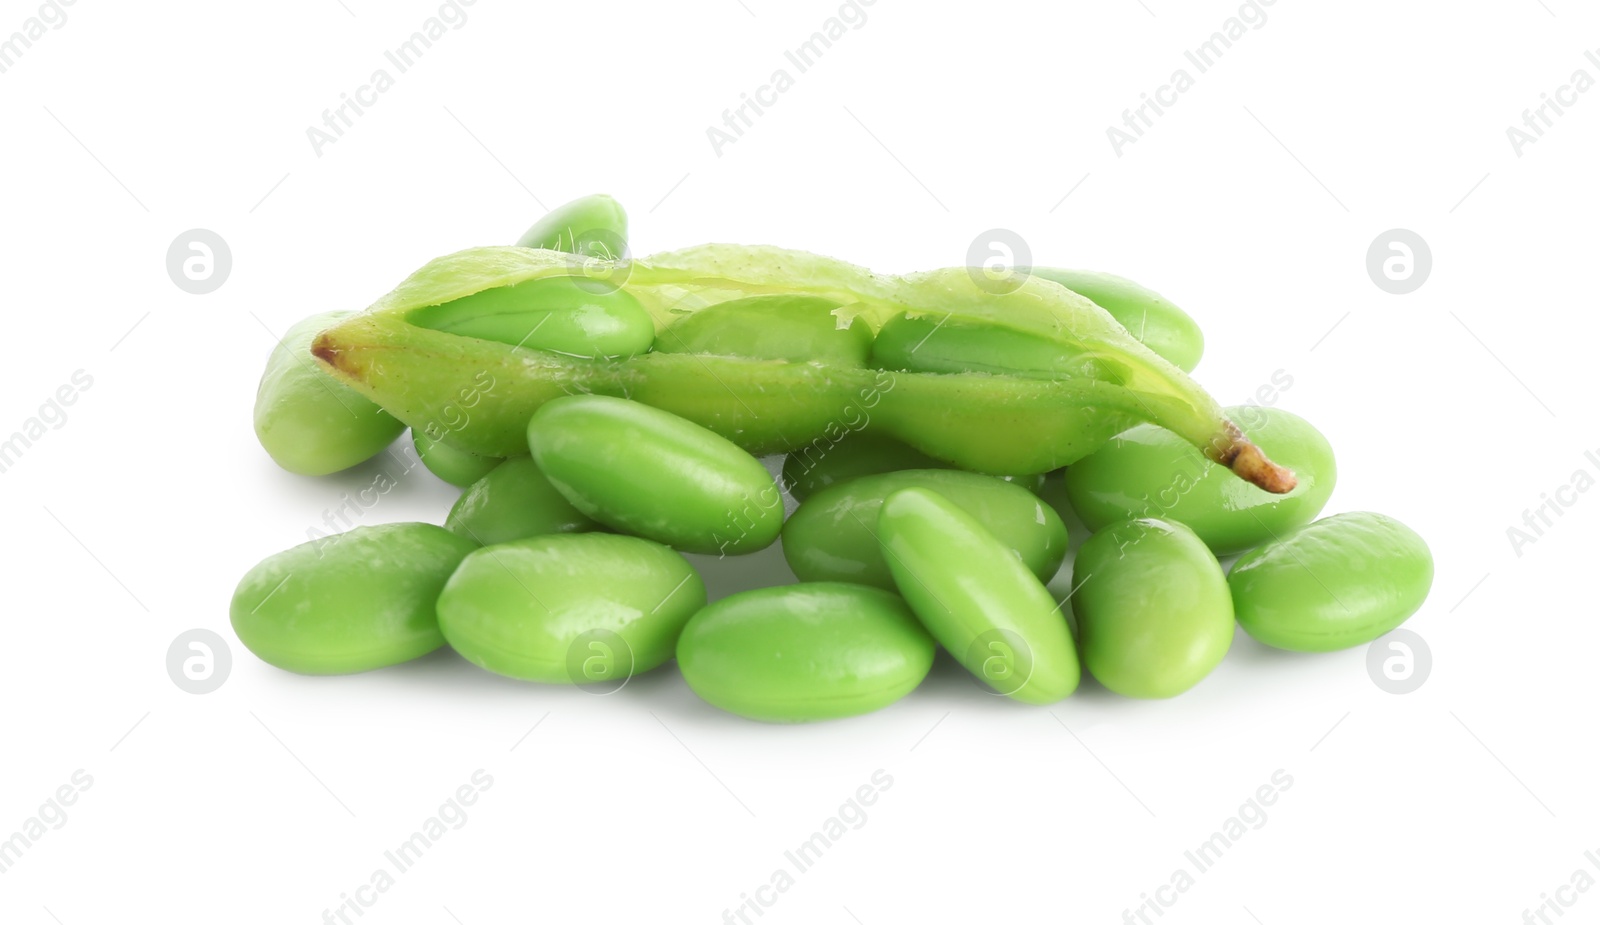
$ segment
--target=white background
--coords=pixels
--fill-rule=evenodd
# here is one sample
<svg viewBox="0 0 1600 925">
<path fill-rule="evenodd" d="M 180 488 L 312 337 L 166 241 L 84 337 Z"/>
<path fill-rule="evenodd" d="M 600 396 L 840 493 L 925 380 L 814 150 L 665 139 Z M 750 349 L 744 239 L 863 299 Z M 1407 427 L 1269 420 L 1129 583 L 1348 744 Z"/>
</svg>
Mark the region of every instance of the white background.
<svg viewBox="0 0 1600 925">
<path fill-rule="evenodd" d="M 879 768 L 894 779 L 867 816 L 754 922 L 880 925 L 917 920 L 1121 922 L 1280 768 L 1293 786 L 1159 921 L 1169 923 L 1519 922 L 1600 850 L 1592 761 L 1595 543 L 1600 502 L 1586 494 L 1519 556 L 1505 531 L 1571 479 L 1600 440 L 1593 414 L 1595 159 L 1600 93 L 1588 93 L 1518 157 L 1505 130 L 1568 80 L 1600 43 L 1600 16 L 1574 0 L 1458 4 L 1281 0 L 1135 144 L 1115 155 L 1106 132 L 1238 10 L 1233 2 L 941 3 L 882 0 L 734 144 L 715 154 L 705 132 L 839 8 L 833 1 L 561 4 L 484 0 L 319 158 L 305 135 L 439 7 L 422 0 L 127 4 L 81 0 L 0 77 L 5 328 L 0 436 L 20 427 L 80 368 L 94 383 L 0 479 L 6 599 L 0 657 L 0 839 L 12 833 L 81 767 L 94 783 L 0 880 L 0 920 L 16 924 L 319 922 L 480 767 L 495 781 L 469 815 L 358 919 L 368 923 L 721 922 Z M 1145 281 L 1194 314 L 1209 340 L 1197 377 L 1224 402 L 1245 401 L 1280 368 L 1294 377 L 1278 404 L 1315 422 L 1338 450 L 1340 481 L 1328 511 L 1375 509 L 1401 518 L 1430 540 L 1438 563 L 1432 599 L 1409 624 L 1432 648 L 1433 673 L 1415 694 L 1388 695 L 1368 677 L 1363 649 L 1307 658 L 1267 650 L 1242 637 L 1214 676 L 1173 702 L 1129 702 L 1092 685 L 1048 710 L 984 696 L 949 662 L 903 703 L 869 717 L 796 728 L 751 724 L 701 705 L 669 667 L 606 697 L 489 677 L 447 652 L 363 677 L 306 679 L 267 667 L 235 643 L 229 680 L 209 695 L 184 694 L 164 668 L 169 643 L 196 626 L 224 635 L 233 584 L 259 558 L 296 543 L 373 470 L 317 481 L 279 472 L 254 442 L 249 407 L 273 337 L 310 312 L 364 306 L 433 255 L 510 240 L 551 206 L 599 190 L 630 207 L 636 254 L 712 241 L 779 244 L 837 255 L 889 272 L 959 264 L 984 228 L 1015 229 L 1040 263 L 1105 269 Z M 1369 243 L 1391 227 L 1417 231 L 1433 248 L 1432 278 L 1406 297 L 1380 292 L 1364 267 Z M 232 247 L 232 276 L 209 296 L 180 292 L 164 268 L 168 244 L 191 227 L 217 231 Z M 455 492 L 419 468 L 362 521 L 441 520 Z M 2 0 L 0 37 L 36 13 L 35 0 Z M 1600 916 L 1600 893 L 1566 892 L 1578 921 Z"/>
</svg>

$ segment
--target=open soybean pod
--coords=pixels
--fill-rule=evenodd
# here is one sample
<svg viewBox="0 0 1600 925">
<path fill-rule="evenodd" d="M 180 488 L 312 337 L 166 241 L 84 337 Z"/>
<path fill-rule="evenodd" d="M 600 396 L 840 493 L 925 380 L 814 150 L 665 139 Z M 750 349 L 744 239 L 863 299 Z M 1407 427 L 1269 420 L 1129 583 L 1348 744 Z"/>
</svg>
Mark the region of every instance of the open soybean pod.
<svg viewBox="0 0 1600 925">
<path fill-rule="evenodd" d="M 706 245 L 632 261 L 604 260 L 516 247 L 475 248 L 432 261 L 362 314 L 320 334 L 312 351 L 330 370 L 415 428 L 459 412 L 464 393 L 473 404 L 451 441 L 482 455 L 504 455 L 520 448 L 526 422 L 542 403 L 566 393 L 593 392 L 622 396 L 667 410 L 716 431 L 755 454 L 794 450 L 839 431 L 865 429 L 895 437 L 934 457 L 977 471 L 1010 474 L 1043 472 L 1082 458 L 1134 417 L 1168 428 L 1247 480 L 1278 494 L 1293 489 L 1294 474 L 1270 461 L 1187 375 L 1142 345 L 1095 303 L 1052 282 L 1030 279 L 1006 294 L 987 293 L 962 267 L 904 276 L 881 275 L 835 259 L 770 247 Z M 1081 358 L 1081 373 L 1050 378 L 962 373 L 917 373 L 717 355 L 649 353 L 622 360 L 583 359 L 419 327 L 412 318 L 418 312 L 489 290 L 558 278 L 580 278 L 588 286 L 624 292 L 651 316 L 658 333 L 686 315 L 729 300 L 777 294 L 818 296 L 840 303 L 834 314 L 842 328 L 861 318 L 874 332 L 903 312 L 940 313 L 962 321 L 988 321 L 1052 340 L 1063 354 Z"/>
<path fill-rule="evenodd" d="M 270 357 L 259 386 L 254 415 L 259 442 L 282 468 L 301 474 L 324 475 L 354 466 L 380 453 L 406 426 L 366 398 L 331 378 L 308 352 L 315 335 L 351 312 L 328 312 L 305 318 L 290 329 Z M 654 334 L 650 318 L 625 296 L 577 290 L 558 281 L 520 293 L 504 287 L 487 290 L 478 297 L 440 306 L 433 327 L 466 335 L 584 356 L 623 356 L 648 350 Z M 607 195 L 592 195 L 561 205 L 541 218 L 518 240 L 520 246 L 610 257 L 626 253 L 627 217 L 621 205 Z M 469 484 L 492 464 L 452 446 L 453 421 L 461 415 L 453 413 L 432 428 L 415 430 L 417 450 L 430 470 L 455 484 Z"/>
</svg>

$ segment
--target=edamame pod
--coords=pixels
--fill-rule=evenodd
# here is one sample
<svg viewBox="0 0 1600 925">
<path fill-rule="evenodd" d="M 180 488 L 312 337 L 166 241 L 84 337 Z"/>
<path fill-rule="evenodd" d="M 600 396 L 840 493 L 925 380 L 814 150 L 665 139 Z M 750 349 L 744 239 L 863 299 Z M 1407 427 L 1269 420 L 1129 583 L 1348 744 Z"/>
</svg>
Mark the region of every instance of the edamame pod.
<svg viewBox="0 0 1600 925">
<path fill-rule="evenodd" d="M 1031 274 L 1056 283 L 1091 300 L 1112 316 L 1139 341 L 1152 351 L 1185 372 L 1190 372 L 1199 364 L 1204 348 L 1203 333 L 1193 319 L 1164 297 L 1130 280 L 1106 273 L 1045 267 L 1031 267 Z"/>
<path fill-rule="evenodd" d="M 900 593 L 929 632 L 972 673 L 995 690 L 1021 702 L 1050 704 L 1072 694 L 1079 681 L 1079 664 L 1066 619 L 1042 583 L 1016 558 L 1015 554 L 958 505 L 925 488 L 906 488 L 889 495 L 879 511 L 878 532 L 882 548 Z"/>
<path fill-rule="evenodd" d="M 311 355 L 310 346 L 319 333 L 355 313 L 339 311 L 310 316 L 293 326 L 271 353 L 259 384 L 254 411 L 254 428 L 260 444 L 281 468 L 302 475 L 326 475 L 359 464 L 381 452 L 405 429 L 405 425 L 362 394 L 328 373 Z"/>
<path fill-rule="evenodd" d="M 879 511 L 887 498 L 902 489 L 931 489 L 983 525 L 1011 555 L 1041 581 L 1048 581 L 1057 571 L 1067 550 L 1067 530 L 1058 514 L 1027 490 L 994 477 L 952 470 L 908 470 L 857 478 L 820 491 L 801 504 L 783 527 L 783 550 L 793 572 L 804 581 L 849 581 L 893 591 L 897 583 L 879 547 Z"/>
<path fill-rule="evenodd" d="M 782 527 L 784 514 L 780 491 L 761 462 L 715 433 L 665 411 L 628 400 L 596 395 L 561 397 L 542 406 L 527 425 L 527 438 L 534 460 L 558 491 L 582 513 L 605 525 L 692 552 L 734 554 L 756 551 L 773 543 Z"/>
<path fill-rule="evenodd" d="M 1215 556 L 1187 526 L 1156 519 L 1139 519 L 1118 524 L 1094 534 L 1080 549 L 1074 561 L 1072 607 L 1076 618 L 1084 668 L 1105 687 L 1126 697 L 1169 698 L 1192 688 L 1216 667 L 1229 650 L 1234 632 L 1233 607 L 1225 576 Z"/>
<path fill-rule="evenodd" d="M 823 582 L 741 591 L 703 609 L 690 620 L 676 646 L 679 666 L 688 685 L 707 703 L 744 717 L 772 722 L 795 722 L 837 718 L 872 712 L 900 699 L 919 685 L 930 669 L 934 653 L 933 641 L 897 595 L 852 584 Z"/>
<path fill-rule="evenodd" d="M 409 323 L 436 331 L 583 358 L 609 358 L 630 357 L 650 349 L 655 335 L 653 319 L 629 293 L 575 277 L 555 277 L 484 290 L 410 313 Z"/>
<path fill-rule="evenodd" d="M 546 535 L 483 548 L 467 556 L 445 586 L 438 600 L 439 626 L 452 647 L 469 661 L 499 675 L 549 683 L 620 683 L 671 659 L 681 628 L 706 602 L 705 585 L 683 557 L 664 546 L 639 538 L 600 533 Z"/>
<path fill-rule="evenodd" d="M 357 527 L 345 533 L 305 543 L 269 557 L 248 571 L 235 590 L 230 607 L 231 623 L 240 641 L 262 660 L 277 667 L 305 674 L 337 674 L 359 672 L 406 662 L 439 648 L 443 643 L 434 606 L 446 581 L 476 544 L 435 525 L 420 522 Z"/>
<path fill-rule="evenodd" d="M 516 242 L 519 247 L 553 250 L 604 258 L 620 257 L 626 246 L 628 227 L 626 212 L 619 202 L 607 195 L 595 194 L 569 202 L 552 210 L 527 230 Z"/>
<path fill-rule="evenodd" d="M 503 543 L 539 535 L 591 531 L 600 526 L 572 506 L 549 481 L 530 457 L 517 457 L 504 461 L 465 490 L 451 509 L 445 521 L 445 528 L 485 546 Z"/>
<path fill-rule="evenodd" d="M 1367 644 L 1396 628 L 1420 608 L 1431 589 L 1434 567 L 1426 541 L 1399 521 L 1381 514 L 1362 512 L 1335 515 L 1306 525 L 1245 554 L 1236 562 L 1228 578 L 1238 622 L 1254 639 L 1277 648 L 1306 652 L 1326 652 Z"/>
<path fill-rule="evenodd" d="M 463 488 L 471 485 L 486 475 L 503 461 L 499 458 L 480 456 L 458 449 L 443 441 L 433 440 L 415 429 L 412 433 L 413 444 L 418 456 L 426 468 L 445 482 Z"/>
<path fill-rule="evenodd" d="M 1234 478 L 1171 432 L 1152 425 L 1140 425 L 1120 435 L 1067 470 L 1065 484 L 1072 507 L 1092 530 L 1132 518 L 1157 517 L 1187 525 L 1219 556 L 1247 549 L 1315 518 L 1327 502 L 1337 481 L 1333 448 L 1310 423 L 1286 411 L 1268 407 L 1237 406 L 1226 410 L 1231 418 L 1243 422 L 1252 441 L 1295 470 L 1299 484 L 1287 495 L 1266 494 Z"/>
<path fill-rule="evenodd" d="M 514 454 L 520 428 L 542 403 L 575 390 L 621 395 L 677 413 L 759 453 L 788 452 L 855 420 L 968 470 L 1030 475 L 1061 467 L 1094 450 L 1124 414 L 1166 426 L 1244 479 L 1275 494 L 1294 488 L 1294 473 L 1268 459 L 1190 378 L 1134 339 L 1114 318 L 1087 298 L 1036 276 L 1007 293 L 987 293 L 964 266 L 900 277 L 880 275 L 838 260 L 777 248 L 710 245 L 653 257 L 612 262 L 525 248 L 477 248 L 432 261 L 361 315 L 319 336 L 312 350 L 323 364 L 414 427 L 447 418 L 469 391 L 477 404 L 452 442 L 483 455 Z M 820 364 L 648 352 L 620 363 L 576 358 L 422 328 L 407 320 L 418 309 L 535 280 L 580 276 L 606 280 L 631 296 L 663 327 L 682 314 L 737 298 L 779 292 L 818 296 L 842 303 L 840 321 L 860 317 L 876 330 L 893 316 L 913 309 L 993 322 L 1055 338 L 1064 353 L 1096 359 L 1081 376 L 1045 379 L 1015 375 L 897 373 Z"/>
<path fill-rule="evenodd" d="M 720 355 L 804 363 L 835 364 L 854 367 L 866 366 L 874 338 L 868 324 L 858 317 L 842 324 L 835 312 L 841 304 L 828 298 L 803 295 L 768 295 L 725 301 L 688 315 L 666 327 L 654 346 L 657 352 Z"/>
</svg>

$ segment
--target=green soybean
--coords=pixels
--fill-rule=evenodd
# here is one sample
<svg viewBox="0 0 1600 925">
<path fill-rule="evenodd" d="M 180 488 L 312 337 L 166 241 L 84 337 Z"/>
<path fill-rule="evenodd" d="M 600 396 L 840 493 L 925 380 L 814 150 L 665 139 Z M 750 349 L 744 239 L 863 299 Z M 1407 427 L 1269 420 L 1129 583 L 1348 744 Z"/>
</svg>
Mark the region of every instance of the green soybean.
<svg viewBox="0 0 1600 925">
<path fill-rule="evenodd" d="M 526 231 L 517 241 L 517 246 L 559 251 L 609 259 L 619 258 L 628 238 L 628 224 L 625 210 L 614 198 L 603 194 L 595 194 L 575 200 L 553 209 Z"/>
<path fill-rule="evenodd" d="M 444 441 L 431 439 L 415 428 L 412 432 L 413 445 L 425 468 L 449 484 L 464 488 L 481 479 L 501 463 L 501 459 L 473 454 L 456 448 Z"/>
<path fill-rule="evenodd" d="M 872 363 L 882 369 L 931 373 L 975 373 L 1053 377 L 1080 377 L 1121 381 L 1116 364 L 1103 357 L 1089 356 L 1064 349 L 1059 339 L 1028 329 L 1012 327 L 996 319 L 965 319 L 953 314 L 917 312 L 898 314 L 883 325 L 873 344 Z"/>
<path fill-rule="evenodd" d="M 1192 371 L 1201 359 L 1204 346 L 1203 333 L 1192 318 L 1164 297 L 1132 281 L 1106 273 L 1045 267 L 1032 267 L 1032 275 L 1054 282 L 1089 299 L 1104 309 L 1138 340 L 1155 353 L 1186 372 Z"/>
<path fill-rule="evenodd" d="M 548 683 L 618 683 L 669 660 L 685 622 L 706 603 L 705 585 L 681 555 L 645 539 L 601 533 L 540 536 L 483 548 L 468 556 L 442 590 L 438 601 L 439 625 L 451 646 L 469 661 L 499 675 Z"/>
<path fill-rule="evenodd" d="M 1234 565 L 1228 578 L 1239 625 L 1255 639 L 1273 647 L 1304 652 L 1332 651 L 1370 643 L 1401 624 L 1421 607 L 1431 588 L 1434 566 L 1426 541 L 1399 521 L 1377 513 L 1360 512 L 1335 515 L 1302 527 L 1245 554 Z"/>
<path fill-rule="evenodd" d="M 1066 620 L 1042 583 L 1017 559 L 1016 554 L 957 504 L 925 488 L 906 488 L 888 495 L 879 511 L 878 531 L 882 548 L 900 593 L 929 632 L 972 673 L 996 691 L 1023 702 L 1043 705 L 1070 695 L 1079 683 L 1080 668 Z"/>
<path fill-rule="evenodd" d="M 1233 608 L 1226 579 L 1215 556 L 1193 531 L 1181 524 L 1154 519 L 1141 519 L 1118 524 L 1094 534 L 1079 551 L 1074 561 L 1072 602 L 1085 669 L 1106 688 L 1125 696 L 1143 698 L 1170 698 L 1195 686 L 1213 670 L 1229 650 L 1234 632 Z"/>
<path fill-rule="evenodd" d="M 784 521 L 781 492 L 761 462 L 718 434 L 670 413 L 632 401 L 597 395 L 566 396 L 543 404 L 528 423 L 528 442 L 535 462 L 564 497 L 587 516 L 607 526 L 692 552 L 736 554 L 763 549 L 776 539 Z"/>
<path fill-rule="evenodd" d="M 897 583 L 879 545 L 879 512 L 887 497 L 902 489 L 923 488 L 939 493 L 993 533 L 1011 556 L 1043 582 L 1056 573 L 1067 550 L 1067 531 L 1059 515 L 1027 490 L 994 477 L 953 470 L 908 470 L 856 478 L 820 491 L 803 502 L 783 527 L 783 550 L 793 572 L 804 581 L 849 581 L 893 591 Z"/>
<path fill-rule="evenodd" d="M 1299 484 L 1287 494 L 1271 495 L 1237 478 L 1171 432 L 1153 425 L 1141 425 L 1119 435 L 1099 450 L 1068 468 L 1065 485 L 1072 507 L 1092 530 L 1128 519 L 1155 517 L 1186 524 L 1219 555 L 1241 551 L 1314 519 L 1327 502 L 1335 486 L 1336 468 L 1332 447 L 1312 425 L 1287 411 L 1265 407 L 1237 406 L 1225 410 L 1263 450 L 1295 472 Z"/>
<path fill-rule="evenodd" d="M 781 472 L 781 481 L 795 499 L 802 501 L 821 490 L 861 476 L 916 469 L 950 469 L 953 465 L 929 456 L 897 440 L 869 433 L 854 432 L 830 442 L 822 439 L 787 454 Z M 999 477 L 1037 494 L 1044 486 L 1046 474 L 1041 473 L 1033 475 Z"/>
<path fill-rule="evenodd" d="M 834 300 L 808 295 L 765 295 L 726 301 L 700 310 L 668 326 L 656 342 L 656 352 L 706 354 L 805 363 L 833 364 L 854 367 L 865 366 L 873 344 L 873 335 L 867 323 L 858 317 L 841 326 L 835 312 L 841 305 Z"/>
<path fill-rule="evenodd" d="M 760 589 L 734 594 L 700 611 L 689 622 L 676 646 L 679 666 L 688 685 L 708 703 L 741 716 L 772 722 L 795 722 L 837 718 L 870 712 L 891 704 L 915 689 L 929 672 L 935 645 L 900 598 L 887 592 L 851 584 L 823 582 Z"/>
<path fill-rule="evenodd" d="M 310 347 L 317 334 L 356 313 L 337 311 L 313 315 L 292 326 L 272 352 L 259 384 L 254 411 L 254 426 L 259 442 L 277 464 L 288 471 L 305 475 L 325 475 L 348 468 L 375 456 L 396 439 L 406 426 L 367 398 L 325 372 L 311 356 Z"/>
<path fill-rule="evenodd" d="M 410 324 L 436 331 L 586 358 L 627 358 L 647 351 L 655 340 L 654 322 L 635 297 L 623 290 L 578 277 L 566 276 L 534 280 L 484 290 L 444 303 L 418 309 L 406 316 Z"/>
<path fill-rule="evenodd" d="M 477 544 L 437 526 L 418 522 L 356 527 L 346 533 L 306 543 L 268 557 L 246 573 L 235 590 L 230 607 L 231 623 L 240 641 L 264 662 L 302 674 L 335 674 L 359 672 L 406 662 L 443 645 L 436 614 L 436 600 L 450 575 Z"/>
<path fill-rule="evenodd" d="M 654 338 L 653 322 L 636 300 L 603 284 L 567 277 L 547 286 L 525 285 L 493 288 L 418 311 L 412 323 L 446 332 L 583 357 L 627 357 L 646 351 Z M 621 258 L 627 250 L 628 224 L 625 209 L 609 195 L 596 194 L 558 206 L 528 229 L 517 241 L 519 247 L 559 251 L 604 259 Z"/>
<path fill-rule="evenodd" d="M 504 461 L 465 490 L 451 509 L 445 521 L 445 528 L 485 546 L 546 534 L 587 532 L 599 526 L 567 501 L 529 457 L 517 457 Z"/>
</svg>

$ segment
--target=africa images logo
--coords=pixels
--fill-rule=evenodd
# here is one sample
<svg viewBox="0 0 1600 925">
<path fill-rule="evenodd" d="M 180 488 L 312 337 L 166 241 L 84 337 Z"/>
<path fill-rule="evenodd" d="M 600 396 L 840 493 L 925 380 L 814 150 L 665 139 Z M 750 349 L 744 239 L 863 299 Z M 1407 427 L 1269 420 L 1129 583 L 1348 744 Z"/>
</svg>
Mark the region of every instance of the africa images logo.
<svg viewBox="0 0 1600 925">
<path fill-rule="evenodd" d="M 16 30 L 8 36 L 0 35 L 0 75 L 9 72 L 28 51 L 51 31 L 61 29 L 68 20 L 65 7 L 74 5 L 77 0 L 47 0 Z"/>
</svg>

